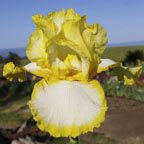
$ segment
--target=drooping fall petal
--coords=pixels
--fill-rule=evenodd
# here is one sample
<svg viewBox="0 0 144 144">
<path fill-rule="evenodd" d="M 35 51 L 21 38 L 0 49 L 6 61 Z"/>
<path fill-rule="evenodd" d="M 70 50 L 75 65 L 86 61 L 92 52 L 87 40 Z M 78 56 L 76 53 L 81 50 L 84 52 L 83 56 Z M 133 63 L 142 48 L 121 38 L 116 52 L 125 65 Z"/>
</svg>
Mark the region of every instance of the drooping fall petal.
<svg viewBox="0 0 144 144">
<path fill-rule="evenodd" d="M 49 132 L 52 136 L 57 137 L 69 137 L 67 136 L 75 137 L 79 135 L 93 130 L 94 127 L 99 127 L 101 122 L 103 121 L 105 116 L 105 112 L 107 108 L 103 90 L 101 86 L 98 81 L 95 80 L 88 82 L 68 81 L 64 80 L 52 82 L 47 82 L 44 80 L 42 80 L 36 84 L 32 95 L 32 99 L 29 103 L 30 108 L 35 120 L 36 120 L 39 128 L 44 131 Z"/>
</svg>

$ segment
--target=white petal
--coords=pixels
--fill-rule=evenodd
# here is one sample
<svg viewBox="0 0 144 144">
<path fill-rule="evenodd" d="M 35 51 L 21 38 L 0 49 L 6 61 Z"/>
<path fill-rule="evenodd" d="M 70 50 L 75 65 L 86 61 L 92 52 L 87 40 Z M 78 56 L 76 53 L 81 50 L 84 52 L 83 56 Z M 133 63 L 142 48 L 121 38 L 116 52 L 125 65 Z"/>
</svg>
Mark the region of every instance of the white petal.
<svg viewBox="0 0 144 144">
<path fill-rule="evenodd" d="M 98 127 L 100 124 L 104 119 L 104 117 L 106 109 L 106 102 L 105 100 L 103 91 L 100 85 L 96 80 L 89 82 L 68 81 L 62 80 L 55 83 L 47 83 L 43 80 L 36 84 L 36 85 L 34 89 L 32 102 L 31 100 L 30 105 L 30 107 L 34 108 L 35 113 L 42 119 L 40 122 L 46 124 L 43 129 L 51 133 L 51 135 L 55 135 L 55 131 L 59 132 L 59 136 L 75 136 L 79 134 L 80 133 L 84 133 L 88 131 L 88 130 L 92 130 L 94 127 Z M 54 125 L 56 130 L 52 131 L 49 129 L 45 129 L 50 125 Z M 67 129 L 67 133 L 63 135 L 63 131 L 62 129 L 66 127 Z M 76 133 L 73 132 L 72 127 L 75 126 L 76 128 Z M 37 122 L 39 120 L 38 119 L 33 112 L 33 114 L 35 118 Z M 83 129 L 80 128 L 83 127 Z"/>
<path fill-rule="evenodd" d="M 98 66 L 98 73 L 105 71 L 118 65 L 120 64 L 118 63 L 117 63 L 114 61 L 110 59 L 101 59 L 101 61 L 99 65 Z"/>
<path fill-rule="evenodd" d="M 42 68 L 35 63 L 36 62 L 32 62 L 24 66 L 24 68 L 26 71 L 31 73 L 37 76 L 44 77 L 48 77 L 50 72 L 48 68 Z"/>
</svg>

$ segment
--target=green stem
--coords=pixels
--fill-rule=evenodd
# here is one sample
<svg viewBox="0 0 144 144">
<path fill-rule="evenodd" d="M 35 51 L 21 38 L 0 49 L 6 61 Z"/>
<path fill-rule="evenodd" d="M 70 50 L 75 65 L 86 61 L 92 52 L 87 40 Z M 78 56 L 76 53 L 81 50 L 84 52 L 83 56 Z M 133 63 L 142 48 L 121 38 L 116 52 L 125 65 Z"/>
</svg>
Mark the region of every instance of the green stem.
<svg viewBox="0 0 144 144">
<path fill-rule="evenodd" d="M 79 144 L 79 137 L 74 138 L 70 137 L 69 140 L 70 138 L 70 143 L 73 144 Z"/>
</svg>

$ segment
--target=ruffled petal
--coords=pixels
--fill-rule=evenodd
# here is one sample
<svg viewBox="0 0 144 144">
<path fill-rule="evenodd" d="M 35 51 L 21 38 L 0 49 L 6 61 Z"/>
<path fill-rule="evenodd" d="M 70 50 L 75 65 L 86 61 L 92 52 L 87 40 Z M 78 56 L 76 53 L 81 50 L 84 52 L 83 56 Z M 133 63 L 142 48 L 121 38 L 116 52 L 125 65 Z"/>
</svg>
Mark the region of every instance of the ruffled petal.
<svg viewBox="0 0 144 144">
<path fill-rule="evenodd" d="M 48 55 L 46 51 L 46 38 L 42 30 L 38 29 L 36 29 L 36 31 L 32 33 L 32 34 L 29 41 L 26 52 L 27 56 L 30 61 L 35 62 L 42 67 L 47 67 L 48 65 Z"/>
<path fill-rule="evenodd" d="M 87 47 L 83 40 L 82 35 L 82 33 L 81 32 L 84 27 L 85 21 L 85 17 L 83 17 L 79 20 L 70 20 L 65 22 L 62 26 L 62 32 L 64 33 L 64 37 L 66 38 L 60 40 L 59 43 L 60 45 L 67 46 L 74 50 L 75 51 L 81 56 L 89 58 L 90 60 L 92 59 L 90 51 Z"/>
<path fill-rule="evenodd" d="M 53 12 L 49 14 L 48 15 L 47 17 L 52 20 L 54 21 L 54 22 L 57 26 L 60 32 L 62 24 L 66 21 L 69 20 L 75 20 L 80 19 L 80 15 L 76 13 L 75 12 L 74 10 L 70 8 L 71 9 L 66 10 L 66 12 L 63 8 L 61 11 L 57 12 Z"/>
<path fill-rule="evenodd" d="M 34 23 L 36 24 L 37 28 L 41 29 L 46 36 L 48 40 L 49 39 L 50 39 L 56 35 L 58 31 L 58 29 L 56 25 L 53 20 L 47 17 L 40 14 L 36 14 L 38 15 L 34 15 L 32 18 Z"/>
<path fill-rule="evenodd" d="M 106 109 L 107 111 L 106 101 L 103 90 L 101 86 L 98 81 L 94 80 L 89 82 L 67 81 L 63 80 L 59 81 L 47 82 L 46 84 L 45 80 L 42 80 L 36 84 L 34 88 L 32 96 L 32 100 L 29 103 L 30 108 L 35 120 L 37 121 L 37 124 L 40 129 L 44 131 L 49 132 L 52 136 L 57 137 L 69 137 L 67 136 L 74 137 L 79 136 L 79 135 L 93 130 L 94 127 L 99 127 L 101 122 L 104 121 L 105 115 Z"/>
<path fill-rule="evenodd" d="M 106 47 L 107 41 L 108 41 L 106 32 L 101 25 L 97 24 L 91 25 L 87 25 L 85 21 L 85 28 L 82 33 L 82 36 L 87 46 L 91 51 L 93 53 L 97 53 L 99 55 L 103 53 Z"/>
<path fill-rule="evenodd" d="M 5 77 L 10 81 L 11 81 L 16 78 L 17 78 L 19 82 L 22 82 L 26 80 L 26 74 L 23 68 L 21 67 L 19 67 L 15 66 L 13 62 L 8 62 L 10 63 L 5 64 L 3 70 L 3 76 Z"/>
<path fill-rule="evenodd" d="M 15 66 L 13 62 L 8 62 L 10 63 L 5 64 L 3 70 L 3 76 L 7 78 L 8 80 L 12 81 L 13 80 L 13 76 L 12 78 L 11 76 L 15 68 Z"/>
</svg>

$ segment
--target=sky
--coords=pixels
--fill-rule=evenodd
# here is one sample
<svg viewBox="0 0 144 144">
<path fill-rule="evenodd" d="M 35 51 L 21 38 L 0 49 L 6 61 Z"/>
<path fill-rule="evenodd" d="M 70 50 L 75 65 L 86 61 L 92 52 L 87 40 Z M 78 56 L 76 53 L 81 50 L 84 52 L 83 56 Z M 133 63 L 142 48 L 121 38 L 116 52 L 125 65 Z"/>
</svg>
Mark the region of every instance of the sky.
<svg viewBox="0 0 144 144">
<path fill-rule="evenodd" d="M 27 46 L 28 40 L 31 33 L 35 30 L 35 26 L 31 20 L 32 15 L 40 13 L 46 15 L 50 12 L 54 11 L 58 11 L 62 9 L 72 8 L 78 13 L 82 15 L 87 15 L 87 20 L 89 24 L 98 23 L 104 27 L 107 32 L 108 36 L 108 43 L 111 44 L 127 42 L 140 41 L 144 41 L 144 0 L 0 0 L 0 49 L 7 48 L 23 48 Z"/>
</svg>

